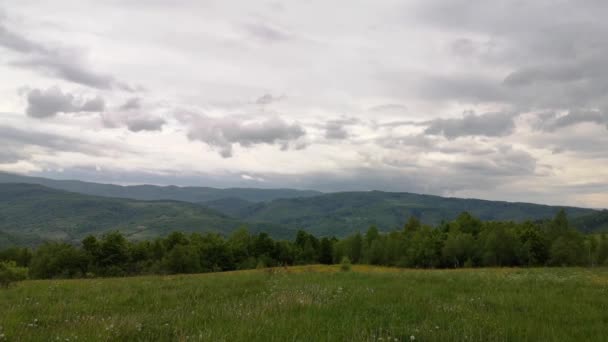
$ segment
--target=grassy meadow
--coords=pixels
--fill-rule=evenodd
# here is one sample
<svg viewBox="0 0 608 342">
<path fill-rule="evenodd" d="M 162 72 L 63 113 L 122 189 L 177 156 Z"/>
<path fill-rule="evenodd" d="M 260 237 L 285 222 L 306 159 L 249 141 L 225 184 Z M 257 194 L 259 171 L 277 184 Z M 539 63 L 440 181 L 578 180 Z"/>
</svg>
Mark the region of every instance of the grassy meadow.
<svg viewBox="0 0 608 342">
<path fill-rule="evenodd" d="M 605 341 L 608 337 L 608 268 L 473 269 L 453 270 L 411 270 L 355 265 L 350 272 L 341 272 L 339 266 L 307 266 L 193 275 L 153 276 L 76 280 L 51 280 L 25 281 L 0 291 L 0 340 L 15 341 L 270 341 Z"/>
</svg>

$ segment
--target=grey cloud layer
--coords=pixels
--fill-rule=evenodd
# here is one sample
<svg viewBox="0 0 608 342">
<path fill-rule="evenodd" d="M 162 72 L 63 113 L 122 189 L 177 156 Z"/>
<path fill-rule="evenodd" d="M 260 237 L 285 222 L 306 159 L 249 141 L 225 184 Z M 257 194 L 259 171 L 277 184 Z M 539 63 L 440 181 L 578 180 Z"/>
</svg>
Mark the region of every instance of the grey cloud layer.
<svg viewBox="0 0 608 342">
<path fill-rule="evenodd" d="M 70 93 L 65 93 L 58 87 L 52 87 L 45 90 L 37 89 L 32 89 L 26 94 L 27 102 L 27 107 L 26 112 L 29 116 L 37 118 L 44 118 L 53 116 L 61 112 L 65 113 L 76 112 L 102 112 L 105 108 L 105 101 L 99 96 L 90 99 L 80 100 Z"/>
<path fill-rule="evenodd" d="M 32 156 L 25 152 L 28 147 L 36 147 L 44 149 L 47 153 L 64 152 L 76 152 L 94 156 L 103 156 L 108 154 L 108 148 L 88 141 L 83 139 L 69 136 L 62 134 L 42 132 L 35 129 L 25 129 L 4 125 L 0 125 L 0 142 L 3 147 L 3 156 L 7 158 L 12 156 L 13 161 L 20 160 L 28 160 Z M 115 150 L 110 153 L 123 152 L 128 152 L 127 150 L 117 149 L 117 146 L 112 146 Z"/>
<path fill-rule="evenodd" d="M 516 115 L 509 113 L 488 113 L 477 115 L 473 112 L 464 113 L 463 118 L 437 119 L 429 122 L 429 126 L 425 129 L 425 133 L 436 135 L 440 134 L 449 139 L 453 139 L 462 136 L 485 136 L 496 137 L 505 136 L 510 134 L 515 130 L 514 117 Z"/>
<path fill-rule="evenodd" d="M 22 80 L 7 80 L 0 91 L 8 94 L 24 83 L 38 88 L 27 93 L 29 117 L 45 118 L 64 112 L 101 111 L 100 115 L 75 115 L 45 121 L 22 118 L 21 128 L 33 122 L 34 128 L 6 135 L 0 159 L 10 162 L 26 157 L 31 150 L 65 150 L 59 132 L 79 131 L 112 141 L 138 146 L 149 160 L 116 154 L 115 169 L 98 176 L 91 158 L 76 158 L 65 152 L 57 160 L 73 165 L 84 159 L 82 177 L 106 177 L 110 181 L 172 183 L 233 186 L 237 185 L 302 187 L 326 190 L 400 190 L 443 194 L 474 189 L 483 196 L 499 197 L 512 185 L 510 196 L 520 191 L 521 201 L 532 192 L 516 183 L 556 185 L 592 178 L 594 184 L 608 184 L 606 177 L 608 111 L 608 34 L 608 3 L 594 0 L 536 1 L 429 0 L 349 3 L 349 11 L 341 11 L 335 3 L 299 2 L 281 5 L 183 0 L 178 7 L 158 0 L 144 6 L 135 2 L 56 1 L 48 2 L 15 1 L 10 10 L 16 20 L 0 19 L 0 51 L 4 69 Z M 47 88 L 49 76 L 98 89 L 103 98 L 81 96 L 82 88 L 69 88 L 71 93 Z M 147 89 L 137 94 L 124 94 L 122 81 L 128 76 L 142 81 Z M 50 148 L 24 141 L 48 129 Z M 179 153 L 172 159 L 158 153 L 168 140 Z M 17 100 L 0 101 L 0 110 L 16 112 Z M 122 166 L 151 167 L 139 174 L 118 170 Z M 196 177 L 203 170 L 222 170 L 223 174 Z M 214 153 L 205 153 L 202 144 L 207 146 L 229 160 L 222 160 Z M 83 147 L 69 136 L 64 143 Z M 558 189 L 544 198 L 558 198 Z M 275 147 L 288 151 L 275 155 Z M 53 19 L 44 15 L 54 9 Z M 174 22 L 181 24 L 176 35 Z"/>
<path fill-rule="evenodd" d="M 219 149 L 220 154 L 225 158 L 233 156 L 233 144 L 238 144 L 244 147 L 260 144 L 277 144 L 284 150 L 288 149 L 294 142 L 305 135 L 306 133 L 303 127 L 296 123 L 290 124 L 277 117 L 268 118 L 261 121 L 248 121 L 242 118 L 234 118 L 230 117 L 218 118 L 214 118 L 203 115 L 189 114 L 183 114 L 177 118 L 189 128 L 188 137 L 192 140 L 199 140 Z M 302 145 L 296 145 L 296 149 Z"/>
<path fill-rule="evenodd" d="M 415 14 L 419 24 L 437 30 L 446 31 L 457 36 L 451 44 L 451 49 L 463 64 L 462 75 L 439 74 L 422 76 L 418 81 L 425 85 L 418 93 L 433 99 L 460 100 L 482 102 L 499 102 L 514 108 L 542 110 L 547 109 L 600 108 L 608 106 L 608 72 L 604 66 L 605 57 L 608 53 L 608 23 L 603 16 L 608 10 L 608 3 L 600 1 L 551 1 L 545 0 L 522 3 L 503 0 L 489 2 L 480 0 L 457 0 L 448 2 L 438 1 L 429 1 L 419 6 Z M 491 72 L 478 73 L 479 66 Z M 474 64 L 476 69 L 468 69 Z"/>
<path fill-rule="evenodd" d="M 347 127 L 360 123 L 360 121 L 356 119 L 352 118 L 346 118 L 344 119 L 330 120 L 326 122 L 325 127 L 325 139 L 332 139 L 341 140 L 349 138 L 350 134 Z"/>
<path fill-rule="evenodd" d="M 538 120 L 535 126 L 538 129 L 548 132 L 552 132 L 557 130 L 563 128 L 581 123 L 592 123 L 600 125 L 605 125 L 608 130 L 608 114 L 593 110 L 583 111 L 579 110 L 571 111 L 564 115 L 559 115 L 555 113 L 547 113 L 539 115 Z"/>
<path fill-rule="evenodd" d="M 20 55 L 20 59 L 12 62 L 12 65 L 29 69 L 36 70 L 55 77 L 79 84 L 101 89 L 109 89 L 114 87 L 118 87 L 127 90 L 128 86 L 116 80 L 113 76 L 96 71 L 87 65 L 85 58 L 75 50 L 59 46 L 51 47 L 36 41 L 29 39 L 25 36 L 10 30 L 5 26 L 0 16 L 0 46 L 12 51 Z"/>
</svg>

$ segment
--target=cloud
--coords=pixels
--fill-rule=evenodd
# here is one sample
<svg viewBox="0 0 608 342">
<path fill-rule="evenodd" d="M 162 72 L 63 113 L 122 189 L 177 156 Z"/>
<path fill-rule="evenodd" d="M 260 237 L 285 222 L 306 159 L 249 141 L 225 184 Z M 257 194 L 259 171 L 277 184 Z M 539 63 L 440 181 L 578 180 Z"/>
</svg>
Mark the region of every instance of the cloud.
<svg viewBox="0 0 608 342">
<path fill-rule="evenodd" d="M 569 1 L 552 2 L 548 1 L 527 2 L 524 6 L 516 2 L 502 1 L 498 3 L 477 0 L 455 0 L 449 2 L 429 1 L 417 6 L 417 10 L 412 12 L 420 26 L 460 36 L 450 44 L 450 51 L 455 55 L 462 58 L 461 70 L 484 70 L 479 74 L 470 74 L 467 82 L 461 80 L 457 73 L 449 73 L 423 76 L 421 95 L 436 99 L 461 101 L 492 102 L 515 108 L 535 110 L 564 110 L 572 108 L 596 108 L 608 104 L 608 71 L 605 67 L 605 57 L 608 53 L 608 25 L 601 14 L 608 10 L 608 3 L 600 1 L 584 1 L 580 3 Z"/>
<path fill-rule="evenodd" d="M 0 151 L 0 164 L 10 164 L 15 163 L 21 160 L 28 159 L 28 155 L 23 150 L 20 146 L 16 146 L 7 142 L 4 142 L 3 147 Z"/>
<path fill-rule="evenodd" d="M 140 98 L 135 97 L 127 100 L 124 104 L 119 107 L 119 109 L 124 110 L 131 110 L 140 109 L 141 107 L 141 102 Z"/>
<path fill-rule="evenodd" d="M 105 110 L 105 102 L 102 98 L 98 96 L 94 98 L 82 101 L 78 99 L 73 95 L 69 93 L 65 93 L 57 86 L 46 89 L 33 89 L 27 92 L 27 107 L 26 111 L 27 115 L 36 118 L 46 118 L 54 116 L 58 113 L 85 112 L 99 112 Z"/>
<path fill-rule="evenodd" d="M 386 104 L 375 106 L 370 108 L 369 111 L 379 113 L 402 113 L 407 112 L 407 107 L 403 105 L 399 104 L 389 103 L 390 104 Z"/>
<path fill-rule="evenodd" d="M 113 111 L 109 111 L 102 113 L 101 117 L 102 123 L 106 128 L 116 128 L 125 127 L 130 131 L 135 133 L 145 131 L 161 131 L 163 127 L 167 122 L 165 119 L 155 114 L 150 114 L 138 111 L 127 111 L 115 110 Z"/>
<path fill-rule="evenodd" d="M 116 87 L 124 90 L 128 90 L 129 86 L 117 80 L 111 75 L 93 70 L 86 62 L 85 58 L 81 53 L 76 50 L 59 46 L 50 47 L 44 44 L 28 38 L 16 32 L 9 30 L 2 22 L 2 18 L 0 18 L 0 47 L 10 50 L 22 56 L 21 60 L 11 62 L 10 64 L 14 66 L 36 70 L 48 75 L 79 84 L 100 89 L 109 89 Z"/>
<path fill-rule="evenodd" d="M 325 138 L 330 139 L 343 140 L 349 138 L 350 134 L 346 127 L 353 125 L 359 122 L 359 120 L 352 118 L 345 118 L 347 119 L 329 120 L 325 125 Z"/>
<path fill-rule="evenodd" d="M 133 117 L 126 118 L 126 125 L 129 130 L 133 132 L 148 131 L 158 131 L 162 130 L 162 126 L 166 124 L 165 120 L 161 118 L 154 117 L 138 116 Z"/>
<path fill-rule="evenodd" d="M 500 137 L 510 135 L 515 129 L 514 119 L 515 115 L 511 113 L 506 113 L 500 112 L 477 115 L 473 112 L 465 112 L 463 118 L 440 119 L 436 119 L 429 122 L 429 126 L 423 131 L 427 134 L 436 135 L 442 135 L 449 139 L 452 139 L 463 136 L 477 136 Z"/>
<path fill-rule="evenodd" d="M 270 94 L 267 93 L 260 97 L 256 100 L 256 104 L 260 105 L 264 105 L 283 100 L 286 97 L 284 96 L 275 97 Z"/>
<path fill-rule="evenodd" d="M 274 117 L 261 120 L 248 120 L 231 117 L 216 118 L 203 115 L 189 114 L 183 114 L 178 116 L 178 120 L 189 127 L 188 138 L 191 140 L 196 140 L 204 142 L 211 146 L 218 148 L 221 156 L 225 158 L 232 157 L 233 153 L 233 144 L 238 144 L 243 147 L 248 147 L 260 144 L 278 144 L 282 150 L 289 149 L 291 144 L 306 134 L 304 128 L 296 123 L 290 124 L 277 117 Z M 295 148 L 300 148 L 298 144 Z"/>
<path fill-rule="evenodd" d="M 291 34 L 283 29 L 276 26 L 265 23 L 258 23 L 245 24 L 244 26 L 245 30 L 251 35 L 263 41 L 274 43 L 275 42 L 281 42 L 290 40 L 293 36 Z"/>
<path fill-rule="evenodd" d="M 87 100 L 80 106 L 79 111 L 84 112 L 100 112 L 105 110 L 105 103 L 104 99 L 99 96 L 95 97 L 95 98 Z"/>
<path fill-rule="evenodd" d="M 0 143 L 3 147 L 5 155 L 11 155 L 19 156 L 20 160 L 24 159 L 28 159 L 32 156 L 25 152 L 27 147 L 35 146 L 43 148 L 49 152 L 57 151 L 68 152 L 77 152 L 89 155 L 98 156 L 106 155 L 107 146 L 100 146 L 97 144 L 89 142 L 83 139 L 56 133 L 50 132 L 45 132 L 35 129 L 24 129 L 0 124 Z"/>
<path fill-rule="evenodd" d="M 475 45 L 471 39 L 465 38 L 459 38 L 452 42 L 451 46 L 450 46 L 452 51 L 456 54 L 462 56 L 471 56 L 476 51 L 475 46 Z"/>
<path fill-rule="evenodd" d="M 553 132 L 559 129 L 582 123 L 594 123 L 600 125 L 605 125 L 608 129 L 608 114 L 595 110 L 573 110 L 564 115 L 559 115 L 555 113 L 550 113 L 542 114 L 537 116 L 537 121 L 534 128 L 547 132 Z"/>
</svg>

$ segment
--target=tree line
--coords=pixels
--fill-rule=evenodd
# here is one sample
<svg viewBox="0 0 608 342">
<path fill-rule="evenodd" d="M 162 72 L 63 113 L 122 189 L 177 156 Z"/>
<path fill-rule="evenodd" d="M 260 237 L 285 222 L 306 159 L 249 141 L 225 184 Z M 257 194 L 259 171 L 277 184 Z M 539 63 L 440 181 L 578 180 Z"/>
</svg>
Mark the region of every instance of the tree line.
<svg viewBox="0 0 608 342">
<path fill-rule="evenodd" d="M 65 278 L 213 272 L 279 266 L 313 264 L 332 264 L 341 262 L 419 268 L 444 268 L 506 266 L 561 266 L 608 265 L 608 239 L 606 235 L 585 235 L 570 227 L 565 213 L 562 209 L 552 220 L 517 222 L 482 221 L 465 212 L 452 221 L 433 227 L 423 224 L 412 216 L 401 230 L 384 233 L 372 226 L 364 233 L 357 233 L 342 239 L 331 237 L 318 238 L 304 231 L 299 231 L 294 241 L 274 240 L 267 233 L 250 234 L 246 228 L 238 229 L 227 237 L 214 233 L 194 233 L 187 235 L 180 232 L 174 232 L 165 237 L 140 241 L 129 241 L 121 232 L 111 232 L 98 237 L 89 235 L 77 246 L 63 242 L 47 242 L 33 250 L 28 248 L 12 248 L 0 252 L 0 270 L 14 268 L 22 272 L 26 267 L 30 278 Z"/>
</svg>

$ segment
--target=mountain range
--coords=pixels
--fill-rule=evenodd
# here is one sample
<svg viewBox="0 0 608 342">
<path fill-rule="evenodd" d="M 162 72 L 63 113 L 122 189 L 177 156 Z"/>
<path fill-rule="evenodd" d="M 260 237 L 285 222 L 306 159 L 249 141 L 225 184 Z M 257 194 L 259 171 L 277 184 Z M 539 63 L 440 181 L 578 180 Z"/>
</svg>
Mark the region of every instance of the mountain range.
<svg viewBox="0 0 608 342">
<path fill-rule="evenodd" d="M 583 208 L 444 197 L 420 194 L 373 191 L 322 193 L 315 191 L 288 189 L 276 189 L 188 187 L 144 185 L 126 186 L 67 180 L 57 180 L 4 173 L 0 173 L 0 246 L 23 244 L 35 244 L 47 239 L 57 239 L 75 242 L 89 234 L 98 234 L 117 229 L 135 239 L 165 235 L 172 231 L 197 232 L 213 231 L 226 235 L 238 227 L 247 226 L 251 232 L 266 232 L 277 238 L 291 238 L 299 228 L 319 236 L 344 236 L 357 231 L 363 231 L 373 224 L 383 231 L 400 229 L 410 216 L 418 217 L 423 223 L 434 224 L 454 219 L 460 212 L 467 211 L 483 220 L 539 220 L 551 218 L 561 209 L 565 209 L 574 227 L 587 232 L 608 230 L 608 211 Z"/>
<path fill-rule="evenodd" d="M 257 202 L 270 201 L 281 198 L 308 197 L 321 195 L 321 192 L 309 190 L 281 189 L 235 188 L 220 189 L 209 187 L 184 187 L 172 186 L 138 185 L 125 186 L 110 184 L 104 184 L 74 180 L 59 180 L 37 177 L 31 177 L 8 173 L 0 172 L 0 183 L 19 183 L 38 184 L 50 188 L 78 193 L 98 196 L 144 200 L 170 200 L 199 203 L 229 198 L 237 198 L 251 202 Z"/>
</svg>

